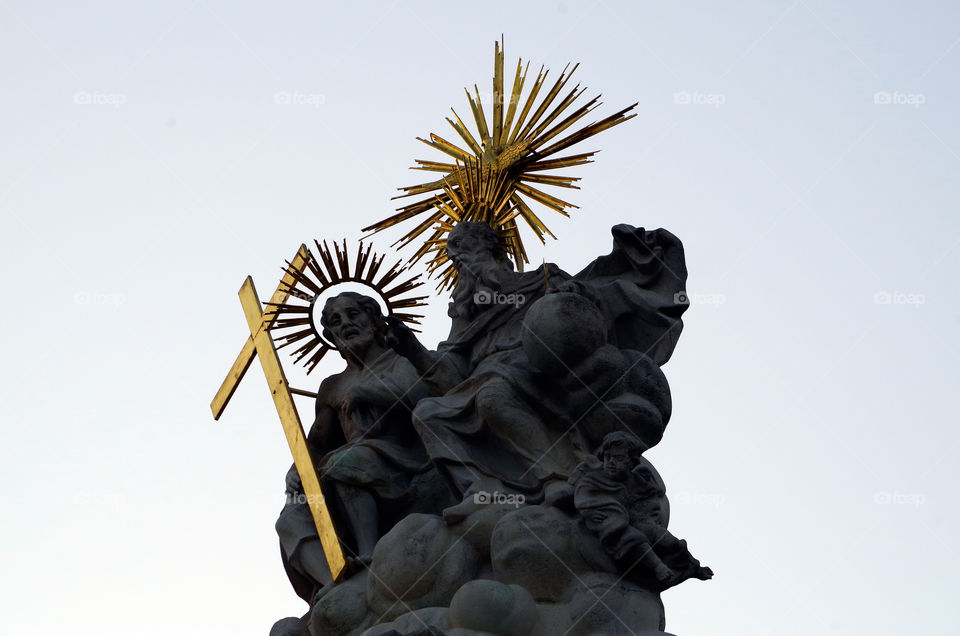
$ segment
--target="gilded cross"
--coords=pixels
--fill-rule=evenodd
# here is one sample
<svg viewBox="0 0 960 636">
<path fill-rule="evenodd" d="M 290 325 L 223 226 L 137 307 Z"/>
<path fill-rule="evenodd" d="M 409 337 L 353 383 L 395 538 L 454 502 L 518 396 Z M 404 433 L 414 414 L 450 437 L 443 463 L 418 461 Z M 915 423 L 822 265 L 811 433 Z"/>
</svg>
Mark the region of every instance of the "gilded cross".
<svg viewBox="0 0 960 636">
<path fill-rule="evenodd" d="M 250 333 L 248 338 L 211 403 L 214 420 L 219 418 L 246 372 L 255 357 L 259 358 L 303 486 L 304 492 L 333 578 L 338 581 L 345 568 L 346 560 L 323 494 L 314 464 L 307 445 L 305 433 L 292 394 L 314 395 L 290 387 L 287 380 L 272 338 L 268 330 L 275 318 L 274 314 L 264 315 L 252 278 L 248 276 L 238 292 Z M 276 304 L 284 302 L 295 282 L 293 271 L 299 273 L 305 269 L 309 253 L 305 245 L 302 245 L 269 302 Z"/>
</svg>

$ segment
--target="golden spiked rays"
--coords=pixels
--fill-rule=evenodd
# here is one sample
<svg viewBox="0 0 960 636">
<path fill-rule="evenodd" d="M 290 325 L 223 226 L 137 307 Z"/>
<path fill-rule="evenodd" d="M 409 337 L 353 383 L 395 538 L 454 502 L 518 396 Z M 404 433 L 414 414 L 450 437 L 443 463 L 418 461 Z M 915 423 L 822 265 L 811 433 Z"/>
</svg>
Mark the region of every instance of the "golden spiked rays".
<svg viewBox="0 0 960 636">
<path fill-rule="evenodd" d="M 516 219 L 522 219 L 542 243 L 552 233 L 533 211 L 528 201 L 537 202 L 568 217 L 567 208 L 578 207 L 541 190 L 542 185 L 577 189 L 578 177 L 552 175 L 543 172 L 591 163 L 595 151 L 555 157 L 559 153 L 573 145 L 635 116 L 629 113 L 636 104 L 561 137 L 564 132 L 602 104 L 599 95 L 572 110 L 572 106 L 587 90 L 577 85 L 557 101 L 578 65 L 568 66 L 535 107 L 537 99 L 546 83 L 548 72 L 541 68 L 526 98 L 521 98 L 529 69 L 519 59 L 510 94 L 504 92 L 504 58 L 501 43 L 495 43 L 495 64 L 493 81 L 492 116 L 489 125 L 479 91 L 475 85 L 473 95 L 466 91 L 476 130 L 475 136 L 456 112 L 447 120 L 467 147 L 463 148 L 435 134 L 419 140 L 451 157 L 453 162 L 417 160 L 414 169 L 445 174 L 440 179 L 399 189 L 405 193 L 394 198 L 429 195 L 423 199 L 399 208 L 395 214 L 362 230 L 374 233 L 415 218 L 421 222 L 394 244 L 402 248 L 429 232 L 410 261 L 414 263 L 430 252 L 436 252 L 428 263 L 431 273 L 441 269 L 441 287 L 452 286 L 456 275 L 445 254 L 445 236 L 460 221 L 485 221 L 497 230 L 506 251 L 519 270 L 528 261 Z"/>
<path fill-rule="evenodd" d="M 290 294 L 286 301 L 278 303 L 267 303 L 268 309 L 265 315 L 276 317 L 268 329 L 287 332 L 273 337 L 280 349 L 299 342 L 301 346 L 292 353 L 296 363 L 302 362 L 311 373 L 326 353 L 335 347 L 322 338 L 322 328 L 315 319 L 315 305 L 325 291 L 342 283 L 357 283 L 369 287 L 379 295 L 387 307 L 389 315 L 395 316 L 410 324 L 418 324 L 422 315 L 402 311 L 426 305 L 426 296 L 410 297 L 409 293 L 423 284 L 418 274 L 397 281 L 409 269 L 398 262 L 381 274 L 384 256 L 373 253 L 370 244 L 364 251 L 364 243 L 360 242 L 355 260 L 350 260 L 345 239 L 341 246 L 334 242 L 332 251 L 325 242 L 314 241 L 320 260 L 306 247 L 306 266 L 300 270 L 287 261 L 286 278 L 293 278 L 293 284 L 281 280 L 281 290 Z"/>
</svg>

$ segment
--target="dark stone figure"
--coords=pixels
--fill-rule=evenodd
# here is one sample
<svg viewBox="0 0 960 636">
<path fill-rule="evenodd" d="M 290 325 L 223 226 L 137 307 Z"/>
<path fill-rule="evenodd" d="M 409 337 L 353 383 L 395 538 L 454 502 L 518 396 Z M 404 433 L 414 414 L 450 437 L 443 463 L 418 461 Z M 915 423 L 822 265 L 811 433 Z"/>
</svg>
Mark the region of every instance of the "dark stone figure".
<svg viewBox="0 0 960 636">
<path fill-rule="evenodd" d="M 316 418 L 309 439 L 324 454 L 317 464 L 321 481 L 336 503 L 355 543 L 358 559 L 369 561 L 378 538 L 402 517 L 411 512 L 433 510 L 437 502 L 423 499 L 426 493 L 436 496 L 437 477 L 423 446 L 410 423 L 411 412 L 416 404 L 431 393 L 411 364 L 388 348 L 385 339 L 387 327 L 377 303 L 371 298 L 346 291 L 327 301 L 321 315 L 324 336 L 336 346 L 348 364 L 345 370 L 324 380 L 318 392 Z"/>
<path fill-rule="evenodd" d="M 291 466 L 286 475 L 286 502 L 275 525 L 280 541 L 282 561 L 290 582 L 298 596 L 310 603 L 314 595 L 324 586 L 332 582 L 332 576 L 307 502 L 296 466 Z"/>
<path fill-rule="evenodd" d="M 574 292 L 592 302 L 600 324 L 593 325 L 595 345 L 644 350 L 654 370 L 669 358 L 682 327 L 680 317 L 686 306 L 676 301 L 684 286 L 686 274 L 679 240 L 663 230 L 651 232 L 625 225 L 614 227 L 614 250 L 573 277 L 551 263 L 530 272 L 516 273 L 499 245 L 496 232 L 484 223 L 458 223 L 448 236 L 446 250 L 459 276 L 448 311 L 452 319 L 450 335 L 434 352 L 426 349 L 397 321 L 390 341 L 399 354 L 406 356 L 440 397 L 421 399 L 414 412 L 414 423 L 431 457 L 443 468 L 464 501 L 443 513 L 449 523 L 461 521 L 476 509 L 473 495 L 485 491 L 522 492 L 530 502 L 548 499 L 563 486 L 582 454 L 593 451 L 569 430 L 574 418 L 553 408 L 561 395 L 554 380 L 532 365 L 524 345 L 526 314 L 551 291 Z M 574 342 L 579 334 L 556 329 L 561 316 L 542 315 L 562 342 Z M 659 431 L 646 437 L 656 444 L 670 414 L 657 413 Z M 560 375 L 568 375 L 570 366 L 561 360 Z"/>
<path fill-rule="evenodd" d="M 639 440 L 626 432 L 613 432 L 605 437 L 596 457 L 591 457 L 579 466 L 571 481 L 575 488 L 574 503 L 589 529 L 598 535 L 605 550 L 626 572 L 631 579 L 643 579 L 644 575 L 652 576 L 657 589 L 666 589 L 689 578 L 712 579 L 713 572 L 699 563 L 689 552 L 685 541 L 678 539 L 667 530 L 669 511 L 664 484 L 656 470 L 641 454 L 643 446 Z"/>
<path fill-rule="evenodd" d="M 349 292 L 328 300 L 321 317 L 325 335 L 348 361 L 346 370 L 323 381 L 308 440 L 342 540 L 353 557 L 346 578 L 329 586 L 329 573 L 295 469 L 287 475 L 288 504 L 277 523 L 290 580 L 312 607 L 307 617 L 277 622 L 275 636 L 427 636 L 556 636 L 625 635 L 666 636 L 661 591 L 684 580 L 712 576 L 668 530 L 669 508 L 662 479 L 642 453 L 660 442 L 671 415 L 670 389 L 660 367 L 670 358 L 682 328 L 686 272 L 681 244 L 670 232 L 619 225 L 613 228 L 613 250 L 573 276 L 552 263 L 528 272 L 516 272 L 499 244 L 497 233 L 486 224 L 462 222 L 448 234 L 446 250 L 459 278 L 449 305 L 450 333 L 435 351 L 426 349 L 400 319 L 382 318 L 375 301 Z"/>
<path fill-rule="evenodd" d="M 608 329 L 602 314 L 594 302 L 579 293 L 560 292 L 547 295 L 532 306 L 524 320 L 522 341 L 526 357 L 540 373 L 538 377 L 540 394 L 547 398 L 540 401 L 544 419 L 557 420 L 583 454 L 594 454 L 607 434 L 616 431 L 630 431 L 642 442 L 645 451 L 660 441 L 671 414 L 672 406 L 668 382 L 659 367 L 647 353 L 630 349 L 622 349 L 608 343 Z"/>
<path fill-rule="evenodd" d="M 486 223 L 461 223 L 448 235 L 447 252 L 460 277 L 447 313 L 453 318 L 450 335 L 435 352 L 426 350 L 408 331 L 398 330 L 396 336 L 397 351 L 408 357 L 429 385 L 442 397 L 423 399 L 414 411 L 414 423 L 431 457 L 441 466 L 464 501 L 443 513 L 448 523 L 460 522 L 477 508 L 473 495 L 485 492 L 521 492 L 535 499 L 547 482 L 563 483 L 568 466 L 576 464 L 576 456 L 569 444 L 557 443 L 563 432 L 546 426 L 529 402 L 518 398 L 517 384 L 527 381 L 526 359 L 521 348 L 520 326 L 528 304 L 546 293 L 546 277 L 540 270 L 519 275 L 499 247 L 497 235 Z M 550 274 L 559 278 L 561 270 L 549 265 Z"/>
<path fill-rule="evenodd" d="M 316 419 L 307 437 L 325 493 L 331 502 L 340 536 L 359 563 L 369 563 L 376 541 L 400 519 L 412 512 L 435 511 L 450 497 L 447 488 L 437 474 L 410 423 L 410 413 L 418 400 L 431 394 L 410 363 L 385 346 L 387 325 L 375 300 L 353 292 L 345 292 L 327 300 L 321 315 L 324 337 L 334 344 L 347 363 L 347 369 L 322 381 L 316 403 Z M 287 474 L 288 501 L 276 524 L 288 573 L 298 594 L 309 601 L 319 587 L 332 581 L 295 466 Z"/>
</svg>

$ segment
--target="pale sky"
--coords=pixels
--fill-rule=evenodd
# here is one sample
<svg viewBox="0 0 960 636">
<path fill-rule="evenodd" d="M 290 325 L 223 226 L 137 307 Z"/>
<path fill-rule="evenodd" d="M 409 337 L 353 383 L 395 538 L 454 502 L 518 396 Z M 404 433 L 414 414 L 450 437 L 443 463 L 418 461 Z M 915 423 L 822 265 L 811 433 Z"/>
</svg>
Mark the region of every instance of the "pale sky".
<svg viewBox="0 0 960 636">
<path fill-rule="evenodd" d="M 692 303 L 676 353 L 664 369 L 673 390 L 674 414 L 662 444 L 648 454 L 665 479 L 673 508 L 671 528 L 717 576 L 710 583 L 691 581 L 664 594 L 668 630 L 681 636 L 954 635 L 960 616 L 958 417 L 950 402 L 960 371 L 960 308 L 956 279 L 960 257 L 960 123 L 960 11 L 954 2 L 697 2 L 267 3 L 177 0 L 159 3 L 0 1 L 0 237 L 7 312 L 2 319 L 0 491 L 6 512 L 0 525 L 0 634 L 264 636 L 275 620 L 307 610 L 286 581 L 274 529 L 290 455 L 262 374 L 254 365 L 219 423 L 212 420 L 208 404 L 248 333 L 236 293 L 248 273 L 266 297 L 301 241 L 360 238 L 360 228 L 391 213 L 395 189 L 423 176 L 407 169 L 415 158 L 440 159 L 414 137 L 447 132 L 448 109 L 467 110 L 462 88 L 475 83 L 489 93 L 494 41 L 504 35 L 508 69 L 521 57 L 559 72 L 568 61 L 582 63 L 574 77 L 604 97 L 603 115 L 638 101 L 638 117 L 584 145 L 602 150 L 569 199 L 581 207 L 568 219 L 541 213 L 559 239 L 541 247 L 527 234 L 532 263 L 551 261 L 572 272 L 611 248 L 610 226 L 619 223 L 670 230 L 685 243 Z M 447 334 L 446 298 L 434 297 L 423 338 L 432 347 Z M 340 367 L 332 355 L 310 378 L 290 373 L 306 389 Z M 375 239 L 381 252 L 400 234 Z"/>
</svg>

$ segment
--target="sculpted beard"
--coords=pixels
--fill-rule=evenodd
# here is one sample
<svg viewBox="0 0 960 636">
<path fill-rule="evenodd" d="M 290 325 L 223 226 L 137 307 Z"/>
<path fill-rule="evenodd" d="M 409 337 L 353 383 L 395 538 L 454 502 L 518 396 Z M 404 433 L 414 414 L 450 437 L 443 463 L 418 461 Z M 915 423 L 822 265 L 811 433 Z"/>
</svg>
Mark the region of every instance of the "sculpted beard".
<svg viewBox="0 0 960 636">
<path fill-rule="evenodd" d="M 472 318 L 487 305 L 478 305 L 475 300 L 475 294 L 481 291 L 496 292 L 501 291 L 506 266 L 495 259 L 492 254 L 488 254 L 482 262 L 464 263 L 458 270 L 458 283 L 452 294 L 453 308 L 456 315 L 468 319 Z"/>
</svg>

